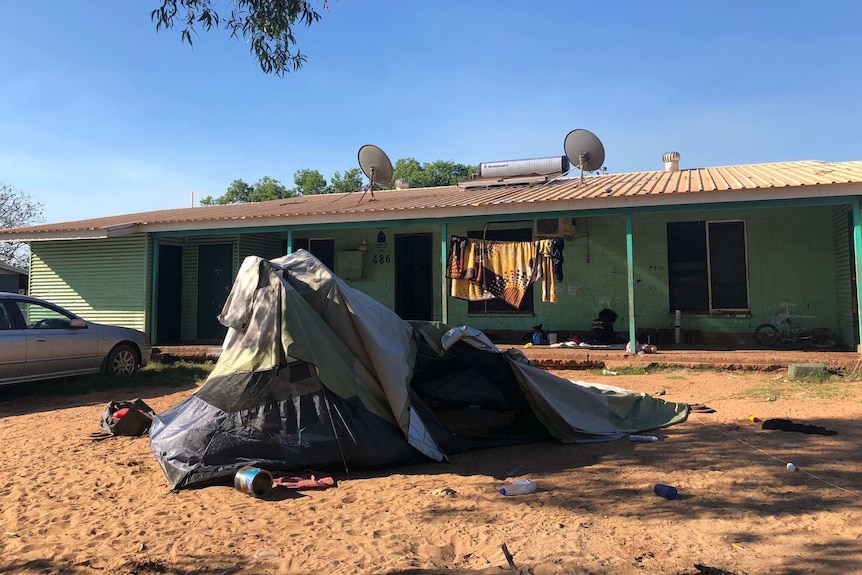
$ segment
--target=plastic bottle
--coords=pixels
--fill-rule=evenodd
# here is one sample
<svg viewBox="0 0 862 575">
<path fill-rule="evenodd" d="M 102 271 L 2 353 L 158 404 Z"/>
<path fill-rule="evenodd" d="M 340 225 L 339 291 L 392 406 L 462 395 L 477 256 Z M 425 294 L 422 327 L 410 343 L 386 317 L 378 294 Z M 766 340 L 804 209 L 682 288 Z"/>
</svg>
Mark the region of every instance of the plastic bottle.
<svg viewBox="0 0 862 575">
<path fill-rule="evenodd" d="M 500 493 L 505 496 L 511 496 L 532 493 L 537 490 L 537 485 L 529 479 L 523 479 L 508 484 L 504 487 L 500 489 Z"/>
<path fill-rule="evenodd" d="M 630 441 L 637 442 L 652 442 L 659 441 L 659 437 L 652 435 L 630 435 L 629 437 Z"/>
<path fill-rule="evenodd" d="M 667 485 L 661 484 L 656 484 L 654 487 L 654 493 L 657 495 L 669 500 L 674 500 L 678 498 L 678 491 L 675 487 Z"/>
</svg>

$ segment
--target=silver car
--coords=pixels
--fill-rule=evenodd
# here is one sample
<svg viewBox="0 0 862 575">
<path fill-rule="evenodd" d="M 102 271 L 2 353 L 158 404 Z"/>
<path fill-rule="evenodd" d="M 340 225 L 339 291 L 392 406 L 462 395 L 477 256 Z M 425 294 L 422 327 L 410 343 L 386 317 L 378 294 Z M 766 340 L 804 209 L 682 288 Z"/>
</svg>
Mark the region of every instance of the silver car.
<svg viewBox="0 0 862 575">
<path fill-rule="evenodd" d="M 146 335 L 138 330 L 89 322 L 54 304 L 32 297 L 10 293 L 0 292 L 0 385 L 102 372 L 113 376 L 128 376 L 149 363 L 152 349 Z"/>
</svg>

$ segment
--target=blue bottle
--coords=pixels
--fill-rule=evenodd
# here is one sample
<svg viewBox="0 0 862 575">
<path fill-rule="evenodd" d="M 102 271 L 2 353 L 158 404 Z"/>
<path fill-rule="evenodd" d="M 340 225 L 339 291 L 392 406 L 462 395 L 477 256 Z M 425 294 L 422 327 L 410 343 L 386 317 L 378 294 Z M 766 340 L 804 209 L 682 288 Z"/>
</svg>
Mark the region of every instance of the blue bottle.
<svg viewBox="0 0 862 575">
<path fill-rule="evenodd" d="M 678 492 L 676 488 L 672 486 L 661 484 L 656 484 L 654 487 L 655 494 L 669 500 L 673 500 L 678 499 Z"/>
</svg>

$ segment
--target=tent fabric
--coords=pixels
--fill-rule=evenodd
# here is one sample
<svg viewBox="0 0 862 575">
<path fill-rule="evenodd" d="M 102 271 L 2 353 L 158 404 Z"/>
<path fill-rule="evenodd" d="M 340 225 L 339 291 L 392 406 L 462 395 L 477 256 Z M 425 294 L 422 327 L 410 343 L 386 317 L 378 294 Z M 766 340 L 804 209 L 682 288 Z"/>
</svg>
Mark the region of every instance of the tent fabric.
<svg viewBox="0 0 862 575">
<path fill-rule="evenodd" d="M 374 299 L 346 284 L 306 250 L 299 251 L 270 261 L 252 255 L 244 260 L 219 319 L 228 329 L 219 360 L 204 385 L 189 397 L 155 417 L 150 432 L 150 446 L 174 489 L 229 481 L 240 467 L 253 464 L 274 471 L 354 469 L 391 466 L 424 459 L 443 460 L 450 454 L 485 446 L 514 444 L 553 438 L 568 442 L 612 440 L 628 434 L 684 421 L 689 411 L 685 404 L 675 404 L 631 392 L 583 387 L 535 368 L 517 350 L 500 351 L 482 332 L 465 326 L 455 328 L 436 322 L 406 322 Z"/>
</svg>

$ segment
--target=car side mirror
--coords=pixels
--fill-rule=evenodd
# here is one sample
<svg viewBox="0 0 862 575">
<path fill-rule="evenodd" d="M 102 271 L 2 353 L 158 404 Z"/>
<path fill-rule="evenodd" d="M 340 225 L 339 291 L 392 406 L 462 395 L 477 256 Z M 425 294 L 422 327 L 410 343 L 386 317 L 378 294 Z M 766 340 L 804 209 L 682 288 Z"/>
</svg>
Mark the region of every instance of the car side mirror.
<svg viewBox="0 0 862 575">
<path fill-rule="evenodd" d="M 88 328 L 87 327 L 87 322 L 81 319 L 72 319 L 69 323 L 69 328 L 80 329 Z"/>
</svg>

